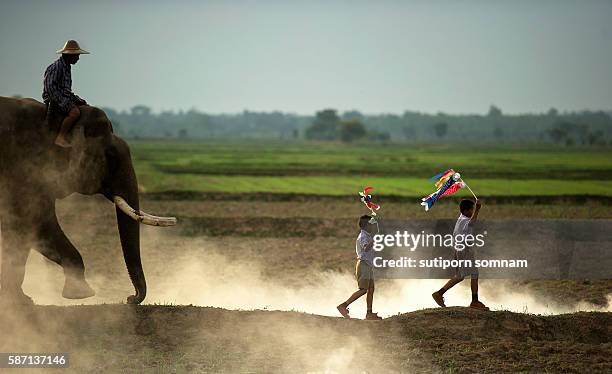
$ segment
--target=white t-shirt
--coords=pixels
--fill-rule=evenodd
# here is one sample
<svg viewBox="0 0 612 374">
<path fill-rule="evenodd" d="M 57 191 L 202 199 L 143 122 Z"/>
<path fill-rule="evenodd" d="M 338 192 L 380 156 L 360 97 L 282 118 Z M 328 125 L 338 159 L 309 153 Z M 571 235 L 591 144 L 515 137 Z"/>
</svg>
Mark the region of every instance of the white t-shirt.
<svg viewBox="0 0 612 374">
<path fill-rule="evenodd" d="M 366 250 L 368 247 L 373 245 L 373 238 L 371 234 L 366 231 L 362 229 L 359 234 L 356 240 L 356 252 L 357 258 L 365 262 L 371 266 L 373 266 L 374 249 Z"/>
<path fill-rule="evenodd" d="M 461 243 L 465 242 L 465 235 L 473 235 L 473 229 L 472 225 L 471 218 L 461 214 L 458 218 L 454 228 L 453 235 L 455 238 L 456 242 Z M 461 235 L 461 238 L 456 236 Z"/>
</svg>

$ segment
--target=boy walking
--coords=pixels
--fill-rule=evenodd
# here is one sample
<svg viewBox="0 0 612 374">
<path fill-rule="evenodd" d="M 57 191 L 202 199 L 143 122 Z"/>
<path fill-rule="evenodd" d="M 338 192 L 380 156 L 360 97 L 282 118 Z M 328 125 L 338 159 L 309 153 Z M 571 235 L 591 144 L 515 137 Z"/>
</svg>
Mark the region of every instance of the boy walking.
<svg viewBox="0 0 612 374">
<path fill-rule="evenodd" d="M 453 233 L 455 240 L 464 244 L 464 250 L 455 249 L 454 259 L 459 260 L 471 260 L 471 266 L 460 266 L 455 269 L 455 277 L 451 279 L 439 290 L 433 293 L 432 296 L 436 303 L 441 307 L 446 307 L 443 296 L 446 291 L 462 281 L 465 277 L 470 276 L 471 280 L 472 301 L 469 306 L 476 309 L 483 310 L 490 310 L 483 303 L 478 300 L 478 268 L 474 266 L 475 258 L 473 248 L 465 242 L 465 235 L 473 235 L 473 224 L 477 219 L 481 204 L 477 199 L 475 204 L 470 200 L 465 199 L 460 202 L 459 208 L 460 210 L 460 215 L 456 223 Z"/>
<path fill-rule="evenodd" d="M 359 290 L 355 292 L 344 302 L 337 306 L 338 310 L 343 317 L 350 318 L 349 313 L 348 306 L 353 302 L 365 294 L 367 294 L 366 301 L 367 307 L 366 320 L 379 320 L 383 319 L 371 311 L 372 309 L 374 290 L 373 267 L 373 259 L 374 255 L 373 246 L 374 242 L 372 237 L 375 233 L 375 224 L 369 222 L 373 218 L 368 215 L 364 215 L 359 218 L 359 224 L 360 232 L 356 241 L 356 250 L 357 260 L 355 274 Z"/>
</svg>

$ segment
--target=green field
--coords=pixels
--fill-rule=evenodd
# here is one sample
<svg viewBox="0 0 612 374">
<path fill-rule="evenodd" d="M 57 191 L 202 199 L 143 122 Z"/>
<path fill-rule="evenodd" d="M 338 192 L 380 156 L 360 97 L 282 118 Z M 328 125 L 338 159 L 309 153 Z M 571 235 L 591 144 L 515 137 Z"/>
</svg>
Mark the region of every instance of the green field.
<svg viewBox="0 0 612 374">
<path fill-rule="evenodd" d="M 141 188 L 147 192 L 180 191 L 246 193 L 252 192 L 336 195 L 351 195 L 367 184 L 375 186 L 379 194 L 406 196 L 421 196 L 434 191 L 429 177 L 450 167 L 460 172 L 477 194 L 484 196 L 544 196 L 577 195 L 612 196 L 612 148 L 554 147 L 471 147 L 467 148 L 442 146 L 307 144 L 179 142 L 143 141 L 130 141 Z M 460 195 L 469 195 L 468 191 L 461 191 Z"/>
</svg>

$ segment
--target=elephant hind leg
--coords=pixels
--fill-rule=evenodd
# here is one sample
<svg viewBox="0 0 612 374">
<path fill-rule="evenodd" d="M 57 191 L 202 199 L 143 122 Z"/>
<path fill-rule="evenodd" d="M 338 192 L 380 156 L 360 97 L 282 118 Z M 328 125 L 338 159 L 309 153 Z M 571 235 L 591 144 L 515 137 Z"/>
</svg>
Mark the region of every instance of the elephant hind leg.
<svg viewBox="0 0 612 374">
<path fill-rule="evenodd" d="M 69 299 L 81 299 L 94 296 L 95 292 L 89 285 L 85 279 L 84 271 L 85 271 L 82 257 L 78 251 L 67 237 L 61 228 L 54 213 L 51 218 L 46 219 L 41 225 L 38 233 L 39 241 L 36 250 L 50 260 L 61 266 L 64 270 L 65 280 L 62 296 Z"/>
<path fill-rule="evenodd" d="M 20 226 L 6 221 L 2 221 L 2 252 L 0 274 L 0 301 L 18 304 L 33 304 L 32 299 L 23 293 L 22 286 L 25 274 L 25 269 L 30 250 L 26 234 L 22 232 L 17 228 Z"/>
</svg>

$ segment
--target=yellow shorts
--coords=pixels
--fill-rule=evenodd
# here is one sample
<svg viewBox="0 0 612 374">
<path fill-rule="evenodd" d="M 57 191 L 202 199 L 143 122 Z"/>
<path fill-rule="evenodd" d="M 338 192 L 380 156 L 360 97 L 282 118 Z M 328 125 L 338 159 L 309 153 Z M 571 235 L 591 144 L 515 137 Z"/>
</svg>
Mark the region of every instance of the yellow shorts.
<svg viewBox="0 0 612 374">
<path fill-rule="evenodd" d="M 357 260 L 355 271 L 355 275 L 359 289 L 366 289 L 374 285 L 373 268 L 365 262 L 360 260 Z"/>
</svg>

